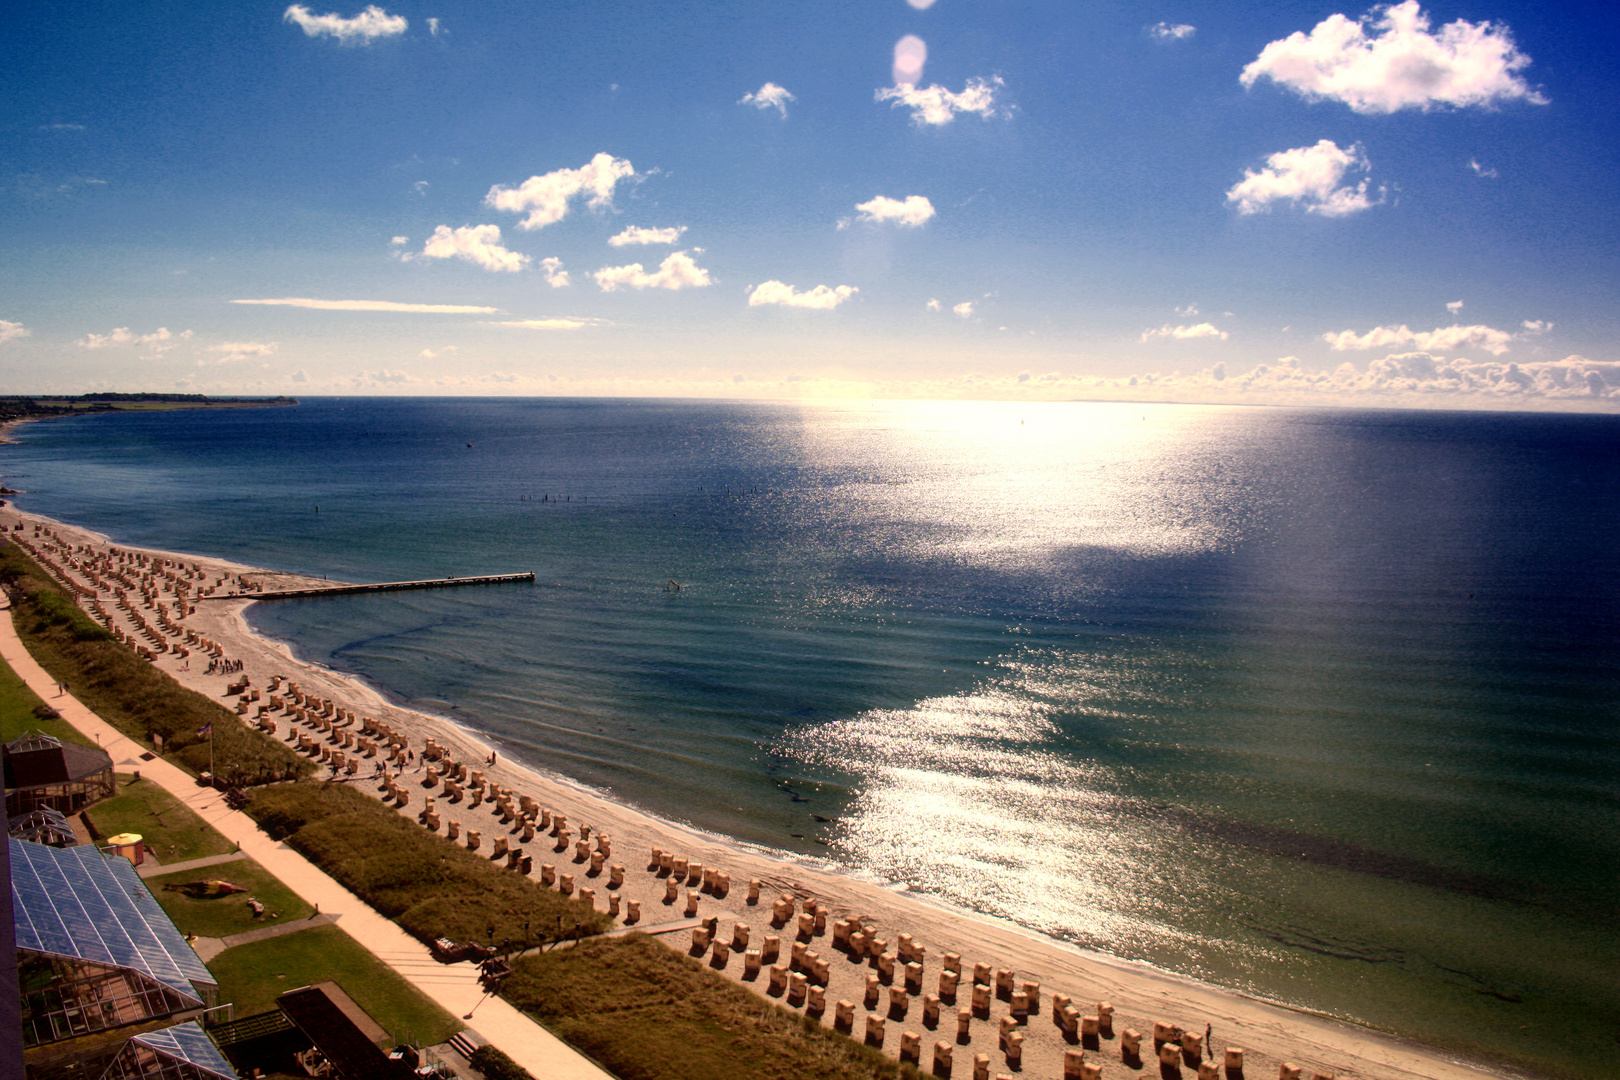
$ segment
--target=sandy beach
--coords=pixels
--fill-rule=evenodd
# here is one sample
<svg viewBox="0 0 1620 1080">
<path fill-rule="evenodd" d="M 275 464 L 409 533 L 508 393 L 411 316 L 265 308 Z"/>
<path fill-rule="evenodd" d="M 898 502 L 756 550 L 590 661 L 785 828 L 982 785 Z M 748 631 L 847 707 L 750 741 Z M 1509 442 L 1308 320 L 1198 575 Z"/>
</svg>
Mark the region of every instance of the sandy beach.
<svg viewBox="0 0 1620 1080">
<path fill-rule="evenodd" d="M 287 647 L 254 634 L 243 615 L 252 599 L 198 600 L 181 625 L 218 645 L 224 657 L 239 662 L 240 674 L 208 674 L 208 653 L 158 653 L 153 662 L 186 686 L 230 706 L 226 687 L 245 676 L 266 695 L 274 675 L 407 736 L 417 759 L 396 780 L 411 796 L 400 812 L 417 821 L 426 797 L 437 796 L 440 815 L 490 837 L 513 836 L 490 806 L 453 805 L 425 786 L 421 751 L 430 738 L 471 769 L 481 769 L 491 781 L 612 839 L 610 863 L 624 866 L 623 900 L 639 902 L 644 927 L 683 919 L 689 890 L 666 904 L 670 875 L 650 863 L 654 847 L 731 876 L 730 893 L 697 897 L 697 914 L 719 919 L 718 940 L 732 941 L 734 923 L 748 924 L 753 949 L 766 934 L 779 936 L 785 964 L 797 923 L 772 927 L 772 905 L 785 895 L 794 897 L 796 912 L 811 898 L 830 911 L 826 929 L 807 942 L 830 966 L 823 1023 L 833 1025 L 838 1001 L 854 1003 L 856 1037 L 864 1033 L 866 1013 L 889 1017 L 883 1047 L 898 1056 L 904 1031 L 921 1036 L 923 1070 L 930 1066 L 936 1039 L 953 1047 L 955 1076 L 971 1077 L 974 1054 L 988 1055 L 990 1075 L 1015 1073 L 997 1034 L 1010 1002 L 993 996 L 990 1009 L 968 1022 L 966 1043 L 958 1037 L 958 1009 L 970 1006 L 973 965 L 1014 972 L 1016 984 L 1039 983 L 1039 1006 L 1028 1013 L 1019 1072 L 1034 1077 L 1063 1077 L 1065 1051 L 1080 1050 L 1110 1078 L 1147 1074 L 1162 1065 L 1154 1046 L 1155 1024 L 1171 1025 L 1200 1038 L 1208 1027 L 1211 1045 L 1186 1052 L 1177 1066 L 1183 1075 L 1198 1076 L 1200 1060 L 1221 1072 L 1227 1048 L 1242 1048 L 1242 1076 L 1271 1080 L 1284 1062 L 1299 1066 L 1302 1076 L 1447 1079 L 1511 1074 L 1460 1061 L 1440 1051 L 1056 942 L 1011 924 L 938 905 L 920 897 L 810 865 L 789 862 L 644 814 L 501 755 L 493 767 L 484 764 L 495 747 L 444 717 L 399 708 L 356 678 L 296 659 Z M 199 556 L 126 547 L 101 535 L 5 507 L 0 516 L 6 535 L 24 539 L 83 588 L 96 586 L 67 567 L 69 549 L 83 559 L 113 548 L 200 569 L 223 593 L 246 582 L 266 591 L 335 584 Z M 868 978 L 878 967 L 833 947 L 833 924 L 855 918 L 894 947 L 905 933 L 923 950 L 921 986 L 903 1003 L 892 1001 L 890 985 L 880 985 L 877 1005 L 867 1009 Z M 554 853 L 551 838 L 541 833 L 526 848 L 538 878 L 545 863 L 596 892 L 595 906 L 607 911 L 607 874 L 592 877 L 570 849 Z M 1066 995 L 1082 1017 L 1098 1015 L 1098 1002 L 1113 1004 L 1112 1037 L 1071 1041 L 1054 1017 L 1055 995 Z M 721 966 L 711 951 L 704 959 L 742 984 L 794 1007 L 788 994 L 771 994 L 769 967 L 749 979 L 738 951 Z M 940 973 L 950 952 L 961 956 L 961 994 L 940 995 Z M 1142 1035 L 1141 1065 L 1122 1062 L 1122 1034 L 1129 1028 Z M 136 627 L 103 589 L 104 608 L 127 634 Z M 320 734 L 277 711 L 280 739 L 292 730 Z M 925 994 L 943 997 L 937 1023 L 927 1020 Z M 366 761 L 356 787 L 381 795 Z M 685 952 L 693 944 L 690 930 L 662 938 Z M 757 904 L 748 901 L 750 879 L 762 883 Z M 892 986 L 903 987 L 905 975 L 898 971 Z"/>
</svg>

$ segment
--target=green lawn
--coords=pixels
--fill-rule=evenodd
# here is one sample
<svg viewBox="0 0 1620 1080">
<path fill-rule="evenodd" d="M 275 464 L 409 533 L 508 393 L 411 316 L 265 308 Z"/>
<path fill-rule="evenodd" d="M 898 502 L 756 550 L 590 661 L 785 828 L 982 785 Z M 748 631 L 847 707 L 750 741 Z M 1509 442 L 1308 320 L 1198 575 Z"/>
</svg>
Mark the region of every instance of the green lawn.
<svg viewBox="0 0 1620 1080">
<path fill-rule="evenodd" d="M 423 1046 L 445 1041 L 464 1026 L 333 925 L 322 925 L 297 933 L 240 946 L 225 951 L 208 965 L 220 985 L 219 1002 L 234 1002 L 236 1017 L 250 1016 L 274 1008 L 275 997 L 286 991 L 326 980 L 335 981 L 386 1030 L 398 1040 L 410 1039 Z"/>
<path fill-rule="evenodd" d="M 95 746 L 93 739 L 83 735 L 64 721 L 44 718 L 38 715 L 35 710 L 48 704 L 27 687 L 8 665 L 0 660 L 0 742 L 11 742 L 32 729 L 55 737 L 64 742 Z M 0 613 L 0 617 L 9 617 L 9 613 Z"/>
<path fill-rule="evenodd" d="M 307 917 L 313 912 L 312 906 L 300 898 L 258 863 L 249 858 L 200 869 L 148 879 L 147 884 L 161 905 L 182 932 L 200 936 L 223 937 Z M 196 899 L 180 891 L 168 891 L 165 886 L 216 878 L 244 887 L 249 891 L 212 898 Z M 266 912 L 264 919 L 256 919 L 247 901 L 251 895 L 265 904 Z"/>
<path fill-rule="evenodd" d="M 141 834 L 163 863 L 174 863 L 234 851 L 235 845 L 206 823 L 193 812 L 151 781 L 130 782 L 128 776 L 119 774 L 120 794 L 91 807 L 86 813 L 103 837 L 125 832 Z"/>
</svg>

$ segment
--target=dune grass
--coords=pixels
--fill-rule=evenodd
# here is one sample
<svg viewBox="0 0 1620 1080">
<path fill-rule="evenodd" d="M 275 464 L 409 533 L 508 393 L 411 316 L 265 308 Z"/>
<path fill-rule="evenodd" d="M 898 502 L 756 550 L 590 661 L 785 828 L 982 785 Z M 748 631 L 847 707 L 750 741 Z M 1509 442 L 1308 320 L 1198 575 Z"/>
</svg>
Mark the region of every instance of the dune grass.
<svg viewBox="0 0 1620 1080">
<path fill-rule="evenodd" d="M 509 937 L 516 949 L 525 939 L 536 940 L 555 934 L 557 927 L 595 932 L 609 928 L 612 921 L 589 905 L 565 896 L 505 867 L 504 860 L 494 861 L 422 828 L 349 785 L 309 781 L 256 789 L 248 809 L 269 835 L 286 841 L 381 913 L 424 942 L 438 936 L 500 945 Z M 491 820 L 489 834 L 501 826 Z"/>
<path fill-rule="evenodd" d="M 575 947 L 527 955 L 516 961 L 502 995 L 625 1080 L 822 1080 L 867 1080 L 921 1077 L 916 1070 L 798 1014 L 768 1002 L 642 933 L 588 941 Z"/>
</svg>

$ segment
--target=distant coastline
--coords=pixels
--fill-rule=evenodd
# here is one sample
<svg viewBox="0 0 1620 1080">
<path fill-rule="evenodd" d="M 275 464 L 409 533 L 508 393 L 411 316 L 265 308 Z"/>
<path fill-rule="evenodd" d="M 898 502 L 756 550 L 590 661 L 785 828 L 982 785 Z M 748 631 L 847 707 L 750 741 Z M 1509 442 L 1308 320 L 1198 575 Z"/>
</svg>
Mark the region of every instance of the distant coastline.
<svg viewBox="0 0 1620 1080">
<path fill-rule="evenodd" d="M 211 397 L 199 394 L 182 394 L 97 392 L 78 395 L 12 395 L 0 397 L 0 442 L 9 442 L 11 433 L 17 424 L 50 418 L 133 411 L 166 411 L 192 409 L 249 408 L 292 406 L 300 404 L 298 399 L 283 396 L 267 397 Z"/>
</svg>

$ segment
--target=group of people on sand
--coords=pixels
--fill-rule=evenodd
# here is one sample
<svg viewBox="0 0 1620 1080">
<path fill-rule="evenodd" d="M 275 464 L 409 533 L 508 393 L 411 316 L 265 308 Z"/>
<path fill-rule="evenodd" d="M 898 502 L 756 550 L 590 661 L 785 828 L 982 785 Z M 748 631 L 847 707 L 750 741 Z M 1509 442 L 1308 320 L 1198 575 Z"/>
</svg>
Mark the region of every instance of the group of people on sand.
<svg viewBox="0 0 1620 1080">
<path fill-rule="evenodd" d="M 206 674 L 232 674 L 241 672 L 243 667 L 243 660 L 223 659 L 211 660 L 206 670 Z"/>
</svg>

